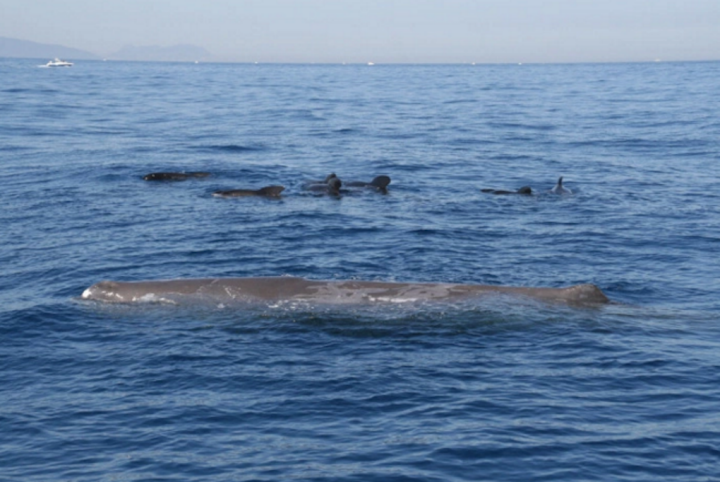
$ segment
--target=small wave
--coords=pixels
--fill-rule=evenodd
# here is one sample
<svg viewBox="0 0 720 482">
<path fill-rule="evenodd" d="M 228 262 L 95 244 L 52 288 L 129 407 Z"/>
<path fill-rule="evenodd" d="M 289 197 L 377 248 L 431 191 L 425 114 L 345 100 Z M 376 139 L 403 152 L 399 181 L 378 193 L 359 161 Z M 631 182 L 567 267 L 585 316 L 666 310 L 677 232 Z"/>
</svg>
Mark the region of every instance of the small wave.
<svg viewBox="0 0 720 482">
<path fill-rule="evenodd" d="M 520 129 L 540 131 L 550 131 L 558 129 L 556 126 L 548 124 L 530 124 L 507 122 L 489 122 L 488 126 L 492 128 L 509 129 Z"/>
<path fill-rule="evenodd" d="M 256 152 L 266 150 L 266 148 L 262 146 L 247 146 L 236 144 L 221 144 L 219 145 L 207 145 L 199 146 L 195 147 L 195 149 L 207 152 L 226 152 L 235 153 L 252 152 Z"/>
<path fill-rule="evenodd" d="M 450 141 L 450 145 L 486 145 L 497 144 L 498 142 L 497 140 L 493 139 L 468 138 L 467 138 L 457 138 Z"/>
<path fill-rule="evenodd" d="M 0 152 L 17 152 L 31 150 L 32 148 L 27 146 L 5 145 L 0 145 Z"/>
<path fill-rule="evenodd" d="M 414 139 L 424 137 L 422 134 L 413 132 L 402 132 L 398 133 L 379 133 L 374 137 L 385 139 L 399 140 L 403 140 Z"/>
<path fill-rule="evenodd" d="M 478 99 L 452 99 L 454 100 L 449 100 L 442 103 L 446 105 L 464 104 L 468 104 L 479 103 Z"/>
<path fill-rule="evenodd" d="M 60 92 L 56 89 L 44 88 L 37 89 L 23 88 L 16 87 L 14 88 L 9 88 L 0 90 L 0 92 L 5 93 L 13 94 L 28 93 L 55 93 Z"/>
</svg>

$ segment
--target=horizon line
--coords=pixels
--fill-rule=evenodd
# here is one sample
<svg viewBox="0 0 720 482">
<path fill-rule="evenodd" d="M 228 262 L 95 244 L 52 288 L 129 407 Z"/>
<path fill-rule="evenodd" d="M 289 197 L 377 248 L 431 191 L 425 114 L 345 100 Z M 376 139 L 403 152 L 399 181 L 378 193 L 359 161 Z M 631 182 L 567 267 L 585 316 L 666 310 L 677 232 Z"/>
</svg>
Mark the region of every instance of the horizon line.
<svg viewBox="0 0 720 482">
<path fill-rule="evenodd" d="M 458 62 L 426 61 L 414 62 L 392 61 L 388 62 L 368 61 L 352 61 L 348 62 L 336 61 L 266 61 L 224 60 L 217 59 L 209 60 L 172 60 L 150 59 L 152 60 L 105 58 L 100 57 L 93 59 L 75 59 L 71 57 L 64 58 L 78 62 L 124 62 L 147 63 L 208 64 L 272 65 L 307 65 L 330 66 L 404 66 L 449 65 L 456 66 L 465 65 L 469 66 L 524 65 L 546 65 L 633 64 L 682 63 L 706 63 L 719 62 L 720 58 L 716 59 L 681 59 L 615 60 L 559 61 L 514 61 L 496 62 L 468 61 Z M 34 57 L 0 56 L 4 60 L 43 60 L 49 57 L 32 56 Z"/>
</svg>

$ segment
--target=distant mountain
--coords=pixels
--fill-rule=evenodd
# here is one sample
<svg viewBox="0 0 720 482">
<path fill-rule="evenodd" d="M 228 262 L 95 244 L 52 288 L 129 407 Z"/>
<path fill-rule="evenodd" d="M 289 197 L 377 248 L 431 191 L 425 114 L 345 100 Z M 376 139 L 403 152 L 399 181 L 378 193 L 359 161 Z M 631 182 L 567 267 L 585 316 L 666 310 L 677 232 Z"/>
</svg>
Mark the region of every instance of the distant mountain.
<svg viewBox="0 0 720 482">
<path fill-rule="evenodd" d="M 176 45 L 171 47 L 149 46 L 126 46 L 117 52 L 108 56 L 108 59 L 117 60 L 142 61 L 162 61 L 181 62 L 204 61 L 212 59 L 212 54 L 202 47 L 191 45 Z"/>
<path fill-rule="evenodd" d="M 207 61 L 212 59 L 213 55 L 204 48 L 192 45 L 177 45 L 168 47 L 152 46 L 127 46 L 105 58 L 112 60 L 189 62 L 196 61 Z M 0 37 L 0 57 L 52 59 L 57 57 L 68 60 L 96 60 L 104 58 L 94 53 L 78 49 L 66 47 L 60 45 L 46 44 L 4 37 Z"/>
<path fill-rule="evenodd" d="M 0 57 L 52 59 L 56 57 L 71 60 L 92 60 L 99 59 L 99 56 L 87 51 L 56 45 L 39 43 L 4 37 L 0 37 Z"/>
</svg>

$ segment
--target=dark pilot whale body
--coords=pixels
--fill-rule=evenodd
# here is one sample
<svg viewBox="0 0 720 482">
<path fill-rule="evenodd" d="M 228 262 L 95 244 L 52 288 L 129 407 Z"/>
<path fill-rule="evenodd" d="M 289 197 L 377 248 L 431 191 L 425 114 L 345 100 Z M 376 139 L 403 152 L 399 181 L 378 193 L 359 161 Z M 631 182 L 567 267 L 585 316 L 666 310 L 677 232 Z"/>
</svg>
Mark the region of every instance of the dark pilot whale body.
<svg viewBox="0 0 720 482">
<path fill-rule="evenodd" d="M 328 194 L 336 196 L 340 194 L 340 189 L 343 184 L 339 177 L 332 177 L 328 176 L 327 182 L 306 184 L 304 188 L 309 191 L 320 194 Z"/>
<path fill-rule="evenodd" d="M 149 181 L 183 181 L 192 178 L 202 178 L 210 176 L 210 172 L 154 172 L 156 173 L 151 173 L 144 176 L 142 180 Z"/>
<path fill-rule="evenodd" d="M 383 193 L 387 193 L 387 188 L 391 181 L 390 177 L 385 175 L 375 177 L 371 182 L 352 181 L 344 183 L 346 187 L 359 188 L 365 188 L 374 189 Z"/>
<path fill-rule="evenodd" d="M 498 195 L 508 195 L 513 194 L 528 195 L 532 195 L 532 189 L 528 186 L 524 186 L 515 191 L 500 190 L 488 189 L 482 189 L 481 192 L 493 194 Z"/>
<path fill-rule="evenodd" d="M 262 196 L 267 197 L 280 197 L 281 192 L 285 190 L 284 186 L 274 185 L 261 188 L 257 190 L 243 189 L 233 190 L 217 191 L 213 193 L 213 197 L 226 197 L 224 198 L 235 197 Z"/>
<path fill-rule="evenodd" d="M 330 180 L 339 177 L 334 173 L 330 173 L 330 174 L 326 176 L 324 180 L 310 180 L 305 182 L 305 185 L 322 184 L 327 184 Z"/>
<path fill-rule="evenodd" d="M 316 189 L 325 189 L 330 182 L 335 179 L 339 180 L 338 176 L 334 173 L 328 175 L 322 180 L 308 180 L 304 181 L 302 185 L 304 189 L 309 190 Z"/>
<path fill-rule="evenodd" d="M 526 297 L 549 302 L 559 302 L 576 305 L 608 304 L 609 300 L 597 286 L 590 284 L 576 285 L 564 288 L 530 287 L 517 287 L 440 283 L 402 283 L 367 281 L 319 281 L 296 277 L 255 277 L 251 278 L 229 278 L 183 279 L 128 282 L 102 281 L 87 288 L 82 294 L 81 299 L 115 303 L 151 302 L 179 303 L 185 301 L 237 302 L 242 303 L 292 301 L 334 304 L 360 304 L 384 302 L 442 301 L 447 300 L 470 299 L 484 295 L 503 294 Z"/>
</svg>

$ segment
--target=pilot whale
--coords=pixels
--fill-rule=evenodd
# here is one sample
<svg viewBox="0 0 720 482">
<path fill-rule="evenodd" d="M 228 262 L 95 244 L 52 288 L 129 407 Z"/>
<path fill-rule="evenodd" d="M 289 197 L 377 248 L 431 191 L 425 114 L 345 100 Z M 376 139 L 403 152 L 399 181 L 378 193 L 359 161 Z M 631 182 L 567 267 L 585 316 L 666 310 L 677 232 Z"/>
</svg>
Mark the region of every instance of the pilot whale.
<svg viewBox="0 0 720 482">
<path fill-rule="evenodd" d="M 346 182 L 345 186 L 349 187 L 358 188 L 367 188 L 376 190 L 383 193 L 387 193 L 388 192 L 387 188 L 391 181 L 390 177 L 385 175 L 375 177 L 371 182 L 354 181 Z"/>
<path fill-rule="evenodd" d="M 343 184 L 340 178 L 336 177 L 332 177 L 328 176 L 328 181 L 324 183 L 312 184 L 304 186 L 305 190 L 321 194 L 327 194 L 335 196 L 339 196 L 341 193 L 341 188 Z"/>
<path fill-rule="evenodd" d="M 154 302 L 178 303 L 183 301 L 204 300 L 241 303 L 293 301 L 335 304 L 361 304 L 377 302 L 402 302 L 459 300 L 494 294 L 503 294 L 530 298 L 548 302 L 559 302 L 576 305 L 604 304 L 610 301 L 596 285 L 583 284 L 562 288 L 536 287 L 519 287 L 442 283 L 408 283 L 369 281 L 323 281 L 284 276 L 272 277 L 183 279 L 125 282 L 102 281 L 87 288 L 81 295 L 82 299 L 113 303 Z"/>
<path fill-rule="evenodd" d="M 274 197 L 272 198 L 280 197 L 281 193 L 285 189 L 284 186 L 274 185 L 261 188 L 257 190 L 245 189 L 218 191 L 213 193 L 213 197 L 244 197 L 253 196 Z"/>
<path fill-rule="evenodd" d="M 143 176 L 143 180 L 148 181 L 182 181 L 186 180 L 190 178 L 202 178 L 210 176 L 210 172 L 154 172 Z"/>
<path fill-rule="evenodd" d="M 572 194 L 572 190 L 563 186 L 563 177 L 560 177 L 556 185 L 552 188 L 550 192 L 561 195 L 570 194 Z"/>
<path fill-rule="evenodd" d="M 316 184 L 327 184 L 330 180 L 338 177 L 335 173 L 331 173 L 325 177 L 324 180 L 309 180 L 304 182 L 304 186 L 308 186 Z"/>
<path fill-rule="evenodd" d="M 533 195 L 531 187 L 527 186 L 524 186 L 515 191 L 502 190 L 488 189 L 481 189 L 481 192 L 488 193 L 496 195 L 508 195 L 512 194 L 529 195 Z"/>
</svg>

